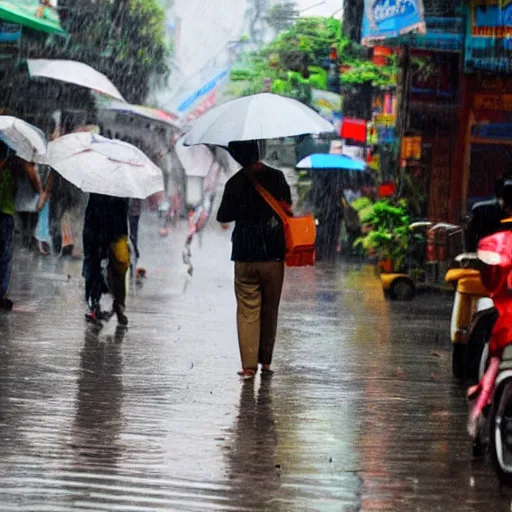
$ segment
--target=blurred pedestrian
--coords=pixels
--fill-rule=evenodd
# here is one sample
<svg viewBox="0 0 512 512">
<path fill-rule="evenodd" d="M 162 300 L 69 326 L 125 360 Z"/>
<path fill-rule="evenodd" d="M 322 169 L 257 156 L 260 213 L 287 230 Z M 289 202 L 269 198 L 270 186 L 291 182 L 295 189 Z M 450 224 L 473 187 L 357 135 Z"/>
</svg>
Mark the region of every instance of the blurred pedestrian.
<svg viewBox="0 0 512 512">
<path fill-rule="evenodd" d="M 38 205 L 41 189 L 36 190 L 28 177 L 25 173 L 20 173 L 17 178 L 17 190 L 15 202 L 15 209 L 19 222 L 22 240 L 22 246 L 30 250 L 35 246 L 35 230 L 38 219 Z"/>
<path fill-rule="evenodd" d="M 88 196 L 52 170 L 46 180 L 45 189 L 40 201 L 39 208 L 42 209 L 46 201 L 50 198 L 50 230 L 55 250 L 62 255 L 70 255 L 74 259 L 81 259 L 83 255 L 82 237 L 83 221 Z M 94 116 L 87 116 L 78 117 L 71 115 L 65 119 L 62 129 L 56 120 L 55 128 L 49 140 L 54 140 L 62 135 L 85 131 L 99 132 L 97 126 L 91 123 L 95 120 Z"/>
<path fill-rule="evenodd" d="M 10 282 L 13 252 L 14 219 L 15 211 L 15 204 L 17 185 L 17 177 L 26 175 L 32 186 L 35 191 L 41 193 L 41 183 L 36 168 L 35 164 L 27 162 L 14 155 L 14 154 L 5 143 L 0 141 L 0 310 L 11 310 L 14 304 L 7 296 Z"/>
<path fill-rule="evenodd" d="M 128 219 L 129 211 L 129 200 L 125 199 L 97 194 L 90 194 L 85 214 L 83 234 L 84 259 L 83 268 L 83 276 L 85 280 L 86 301 L 88 305 L 87 320 L 95 322 L 101 320 L 103 316 L 100 307 L 101 296 L 110 292 L 113 297 L 113 311 L 116 315 L 120 325 L 127 325 L 128 320 L 125 314 L 126 304 L 126 273 L 130 265 L 130 256 L 128 239 L 129 233 Z M 108 260 L 108 274 L 106 283 L 102 268 L 102 260 Z"/>
<path fill-rule="evenodd" d="M 279 307 L 284 277 L 286 248 L 283 225 L 278 216 L 257 191 L 251 179 L 255 179 L 277 199 L 285 210 L 291 214 L 291 191 L 282 172 L 267 166 L 260 162 L 259 148 L 256 141 L 230 143 L 229 151 L 232 156 L 243 168 L 228 181 L 216 219 L 224 225 L 231 222 L 236 222 L 232 238 L 232 259 L 235 263 L 235 290 L 237 301 L 237 314 L 238 334 L 242 365 L 242 371 L 238 373 L 245 378 L 253 378 L 260 364 L 263 376 L 272 374 L 271 365 L 276 335 Z"/>
</svg>

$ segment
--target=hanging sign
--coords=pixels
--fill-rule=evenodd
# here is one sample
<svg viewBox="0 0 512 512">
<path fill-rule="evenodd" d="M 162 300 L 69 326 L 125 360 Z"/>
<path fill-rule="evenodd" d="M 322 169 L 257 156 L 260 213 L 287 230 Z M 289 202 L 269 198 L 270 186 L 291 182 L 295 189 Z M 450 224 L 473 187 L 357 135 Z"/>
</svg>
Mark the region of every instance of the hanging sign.
<svg viewBox="0 0 512 512">
<path fill-rule="evenodd" d="M 362 32 L 363 36 L 362 43 L 365 45 L 371 45 L 379 41 L 396 38 L 403 34 L 414 32 L 422 34 L 426 34 L 426 27 L 424 17 L 423 0 L 365 0 L 364 3 L 365 10 L 363 20 Z"/>
<path fill-rule="evenodd" d="M 508 72 L 512 71 L 512 0 L 471 0 L 470 9 L 467 24 L 466 51 L 465 65 L 467 71 L 493 71 Z"/>
</svg>

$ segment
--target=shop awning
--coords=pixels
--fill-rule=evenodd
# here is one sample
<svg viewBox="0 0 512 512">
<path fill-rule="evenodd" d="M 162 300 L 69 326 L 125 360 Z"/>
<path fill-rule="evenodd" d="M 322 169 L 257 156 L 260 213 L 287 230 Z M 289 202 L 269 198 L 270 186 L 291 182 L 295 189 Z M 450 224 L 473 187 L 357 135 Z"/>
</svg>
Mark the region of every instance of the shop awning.
<svg viewBox="0 0 512 512">
<path fill-rule="evenodd" d="M 18 24 L 31 29 L 47 33 L 54 34 L 66 35 L 66 31 L 62 28 L 57 10 L 52 7 L 44 7 L 42 0 L 0 0 L 0 20 Z"/>
</svg>

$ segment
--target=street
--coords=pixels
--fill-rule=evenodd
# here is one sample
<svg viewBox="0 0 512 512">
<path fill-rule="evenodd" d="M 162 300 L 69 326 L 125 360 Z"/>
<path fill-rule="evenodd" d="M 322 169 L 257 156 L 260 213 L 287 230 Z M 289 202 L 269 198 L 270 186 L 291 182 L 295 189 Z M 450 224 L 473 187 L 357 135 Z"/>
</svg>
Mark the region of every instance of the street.
<svg viewBox="0 0 512 512">
<path fill-rule="evenodd" d="M 160 239 L 154 219 L 143 225 L 140 263 L 149 273 L 142 289 L 132 293 L 128 305 L 129 331 L 116 333 L 110 324 L 98 335 L 85 325 L 80 262 L 45 259 L 17 249 L 13 295 L 17 310 L 0 318 L 0 510 L 33 512 L 96 511 L 324 511 L 509 511 L 512 493 L 500 492 L 489 461 L 472 462 L 463 390 L 451 379 L 449 330 L 450 296 L 426 295 L 406 304 L 385 302 L 373 267 L 342 263 L 287 271 L 272 379 L 241 382 L 236 373 L 239 366 L 229 236 L 212 225 L 193 246 L 194 276 L 188 279 L 180 256 L 185 234 L 184 230 Z"/>
</svg>

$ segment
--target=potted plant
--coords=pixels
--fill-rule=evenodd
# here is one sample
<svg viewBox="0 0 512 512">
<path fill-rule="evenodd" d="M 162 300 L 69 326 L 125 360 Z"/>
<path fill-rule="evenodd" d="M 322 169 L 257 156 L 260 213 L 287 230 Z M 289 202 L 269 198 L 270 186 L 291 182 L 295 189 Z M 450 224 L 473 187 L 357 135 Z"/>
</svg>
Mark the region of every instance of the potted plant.
<svg viewBox="0 0 512 512">
<path fill-rule="evenodd" d="M 395 203 L 387 200 L 382 200 L 377 202 L 366 213 L 361 220 L 362 224 L 367 227 L 366 233 L 356 241 L 355 245 L 363 247 L 368 253 L 377 255 L 380 271 L 389 273 L 403 271 L 408 253 L 409 243 L 409 232 L 410 218 L 408 214 L 406 201 L 402 200 Z"/>
</svg>

